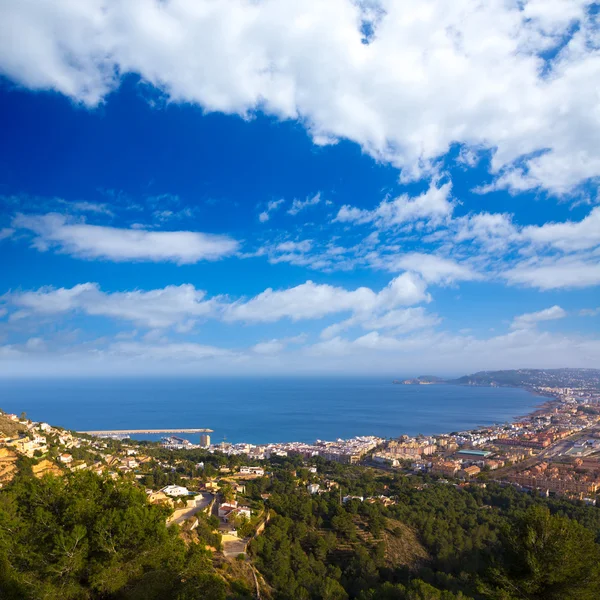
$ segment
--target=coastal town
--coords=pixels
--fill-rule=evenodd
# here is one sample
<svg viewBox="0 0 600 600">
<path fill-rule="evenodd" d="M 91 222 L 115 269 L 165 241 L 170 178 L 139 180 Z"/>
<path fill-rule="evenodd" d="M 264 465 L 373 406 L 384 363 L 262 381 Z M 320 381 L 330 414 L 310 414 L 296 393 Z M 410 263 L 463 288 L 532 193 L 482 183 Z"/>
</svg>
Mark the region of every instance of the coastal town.
<svg viewBox="0 0 600 600">
<path fill-rule="evenodd" d="M 260 444 L 213 442 L 206 429 L 192 442 L 171 431 L 160 443 L 129 439 L 125 434 L 72 432 L 48 423 L 31 420 L 26 414 L 0 413 L 0 493 L 10 490 L 21 474 L 49 484 L 54 476 L 65 482 L 87 477 L 137 488 L 145 505 L 159 510 L 163 523 L 186 543 L 203 546 L 220 568 L 235 569 L 252 597 L 268 597 L 269 583 L 252 562 L 271 521 L 291 502 L 313 502 L 312 506 L 334 506 L 348 522 L 333 521 L 335 534 L 375 548 L 377 540 L 358 515 L 380 514 L 403 515 L 406 491 L 476 494 L 511 494 L 549 502 L 563 501 L 595 511 L 600 492 L 600 387 L 597 380 L 588 378 L 584 381 L 562 381 L 560 386 L 537 385 L 530 390 L 540 395 L 540 405 L 530 414 L 510 422 L 464 431 L 414 436 L 403 435 L 390 439 L 369 435 L 345 439 Z M 350 547 L 340 540 L 330 549 L 332 560 L 349 560 Z M 394 548 L 393 538 L 384 536 L 386 547 Z"/>
<path fill-rule="evenodd" d="M 535 411 L 512 422 L 470 430 L 415 437 L 403 435 L 390 439 L 367 435 L 345 440 L 259 444 L 212 442 L 208 433 L 202 433 L 197 444 L 173 435 L 164 438 L 161 444 L 86 435 L 27 418 L 25 414 L 0 414 L 0 487 L 9 483 L 24 463 L 38 479 L 46 475 L 63 476 L 68 473 L 86 470 L 115 479 L 126 478 L 144 487 L 149 503 L 165 505 L 169 510 L 167 523 L 185 527 L 190 533 L 198 525 L 200 516 L 212 517 L 227 556 L 243 554 L 250 539 L 263 529 L 268 519 L 268 493 L 258 502 L 249 500 L 245 493 L 248 483 L 270 478 L 274 462 L 293 458 L 301 468 L 293 470 L 297 485 L 304 486 L 308 494 L 339 493 L 341 502 L 352 500 L 392 504 L 397 500 L 384 494 L 368 497 L 345 494 L 328 464 L 352 465 L 385 473 L 394 472 L 413 479 L 424 475 L 441 484 L 485 486 L 489 481 L 511 486 L 525 493 L 564 497 L 595 505 L 600 491 L 600 388 L 597 381 L 590 379 L 556 387 L 540 384 L 532 388 L 543 403 Z"/>
</svg>

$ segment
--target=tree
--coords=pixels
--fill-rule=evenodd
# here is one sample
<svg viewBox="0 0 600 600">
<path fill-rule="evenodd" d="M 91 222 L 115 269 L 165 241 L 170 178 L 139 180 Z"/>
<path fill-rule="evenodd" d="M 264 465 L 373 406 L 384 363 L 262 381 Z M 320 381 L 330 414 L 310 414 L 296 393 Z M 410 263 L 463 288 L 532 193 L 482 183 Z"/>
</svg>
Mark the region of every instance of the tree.
<svg viewBox="0 0 600 600">
<path fill-rule="evenodd" d="M 579 523 L 564 516 L 552 515 L 547 507 L 532 506 L 515 523 L 504 532 L 502 543 L 504 549 L 501 566 L 494 569 L 491 576 L 496 589 L 483 589 L 488 597 L 506 600 L 518 599 L 533 600 L 591 600 L 597 598 L 600 587 L 600 546 L 595 543 L 593 534 Z"/>
</svg>

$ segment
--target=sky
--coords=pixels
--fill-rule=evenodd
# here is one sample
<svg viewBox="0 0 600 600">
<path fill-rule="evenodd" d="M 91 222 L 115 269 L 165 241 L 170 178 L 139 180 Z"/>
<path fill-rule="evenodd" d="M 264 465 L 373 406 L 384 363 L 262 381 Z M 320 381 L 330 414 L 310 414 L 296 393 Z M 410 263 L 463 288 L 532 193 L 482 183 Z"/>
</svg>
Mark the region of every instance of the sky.
<svg viewBox="0 0 600 600">
<path fill-rule="evenodd" d="M 0 376 L 332 374 L 458 375 L 485 369 L 600 366 L 600 13 L 598 4 L 584 0 L 304 0 L 87 0 L 7 0 L 0 3 Z"/>
</svg>

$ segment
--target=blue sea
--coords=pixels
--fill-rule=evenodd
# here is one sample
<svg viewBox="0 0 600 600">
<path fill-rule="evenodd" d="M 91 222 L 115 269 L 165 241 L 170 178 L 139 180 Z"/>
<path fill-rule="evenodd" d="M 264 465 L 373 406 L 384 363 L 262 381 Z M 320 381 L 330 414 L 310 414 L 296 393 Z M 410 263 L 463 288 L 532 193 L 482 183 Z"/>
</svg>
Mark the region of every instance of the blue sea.
<svg viewBox="0 0 600 600">
<path fill-rule="evenodd" d="M 28 380 L 0 379 L 0 409 L 18 414 L 25 410 L 29 418 L 76 430 L 206 428 L 213 429 L 212 442 L 221 441 L 259 443 L 283 441 L 311 441 L 353 437 L 357 435 L 375 435 L 383 437 L 450 432 L 496 423 L 502 423 L 529 412 L 544 400 L 521 389 L 437 385 L 417 386 L 393 385 L 391 377 L 363 377 L 177 378 L 32 379 Z M 161 436 L 146 435 L 145 439 L 157 439 Z M 198 436 L 185 436 L 197 443 Z"/>
</svg>

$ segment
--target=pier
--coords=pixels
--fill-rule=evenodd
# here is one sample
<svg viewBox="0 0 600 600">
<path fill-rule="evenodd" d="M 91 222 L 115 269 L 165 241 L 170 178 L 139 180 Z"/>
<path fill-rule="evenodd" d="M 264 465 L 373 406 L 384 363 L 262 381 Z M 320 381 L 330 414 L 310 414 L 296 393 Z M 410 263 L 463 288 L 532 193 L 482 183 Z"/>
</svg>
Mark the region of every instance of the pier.
<svg viewBox="0 0 600 600">
<path fill-rule="evenodd" d="M 212 433 L 213 429 L 201 428 L 181 428 L 179 429 L 143 429 L 135 430 L 137 429 L 121 430 L 103 430 L 83 431 L 77 432 L 83 434 L 100 436 L 121 435 L 153 434 L 167 434 L 182 433 L 186 434 L 205 433 Z"/>
</svg>

